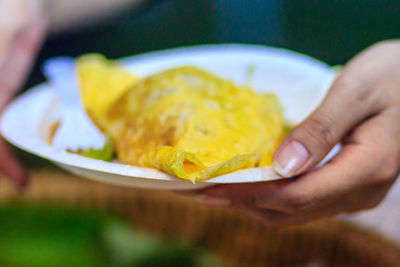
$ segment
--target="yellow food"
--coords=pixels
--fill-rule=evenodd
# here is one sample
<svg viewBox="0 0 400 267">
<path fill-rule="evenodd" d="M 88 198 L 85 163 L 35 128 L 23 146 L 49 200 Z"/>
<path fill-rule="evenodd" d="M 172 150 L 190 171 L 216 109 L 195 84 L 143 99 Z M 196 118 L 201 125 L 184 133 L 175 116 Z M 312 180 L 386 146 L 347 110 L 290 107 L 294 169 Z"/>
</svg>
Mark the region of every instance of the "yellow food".
<svg viewBox="0 0 400 267">
<path fill-rule="evenodd" d="M 117 100 L 128 90 L 139 81 L 138 77 L 128 72 L 113 62 L 108 60 L 101 55 L 95 54 L 90 54 L 80 57 L 77 61 L 77 70 L 79 78 L 82 98 L 83 103 L 88 113 L 97 124 L 102 124 L 101 121 L 105 116 L 106 113 Z"/>
<path fill-rule="evenodd" d="M 137 80 L 127 78 L 123 84 L 116 78 L 112 79 L 105 75 L 109 71 L 99 66 L 90 68 L 81 66 L 81 77 L 87 97 L 84 96 L 85 105 L 90 112 L 104 122 L 103 128 L 113 139 L 118 159 L 124 163 L 140 166 L 157 168 L 176 176 L 193 182 L 206 179 L 240 169 L 271 164 L 272 155 L 281 140 L 284 131 L 282 111 L 277 98 L 271 94 L 257 94 L 249 88 L 239 87 L 227 80 L 222 79 L 195 67 L 186 66 L 164 71 L 141 80 L 120 97 L 120 93 L 126 91 L 126 86 Z M 84 81 L 89 77 L 96 77 L 100 81 Z M 94 90 L 93 86 L 99 86 L 102 90 Z M 110 107 L 113 101 L 119 97 L 120 99 Z"/>
</svg>

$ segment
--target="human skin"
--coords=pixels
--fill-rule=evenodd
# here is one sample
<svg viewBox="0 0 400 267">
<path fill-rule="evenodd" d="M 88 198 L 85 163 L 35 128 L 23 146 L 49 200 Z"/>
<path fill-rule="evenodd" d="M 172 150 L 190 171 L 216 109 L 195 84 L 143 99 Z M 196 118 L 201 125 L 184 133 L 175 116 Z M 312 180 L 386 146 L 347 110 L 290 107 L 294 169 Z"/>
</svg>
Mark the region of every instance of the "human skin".
<svg viewBox="0 0 400 267">
<path fill-rule="evenodd" d="M 0 37 L 0 113 L 22 85 L 34 61 L 36 55 L 40 47 L 46 31 L 46 21 L 42 15 L 39 1 L 28 0 L 1 1 L 0 8 Z M 0 138 L 0 173 L 10 180 L 18 189 L 23 189 L 27 183 L 27 173 L 20 163 L 13 154 L 11 149 L 5 141 Z"/>
<path fill-rule="evenodd" d="M 335 215 L 344 212 L 352 212 L 376 207 L 383 199 L 399 174 L 400 158 L 400 40 L 388 40 L 373 45 L 354 57 L 344 68 L 332 85 L 322 104 L 306 119 L 291 132 L 274 154 L 274 169 L 285 177 L 296 176 L 293 178 L 261 183 L 236 184 L 215 186 L 196 193 L 198 200 L 206 204 L 227 206 L 257 218 L 268 225 L 282 225 L 297 224 Z M 342 143 L 342 150 L 332 161 L 319 168 L 314 168 L 338 141 Z"/>
<path fill-rule="evenodd" d="M 118 0 L 114 1 L 102 0 L 89 0 L 84 2 L 76 0 L 0 0 L 0 113 L 22 86 L 28 74 L 48 31 L 54 32 L 68 29 L 77 25 L 81 22 L 87 24 L 106 14 L 115 12 L 126 6 L 139 3 L 141 0 Z M 26 171 L 14 155 L 8 144 L 0 137 L 0 173 L 14 184 L 17 189 L 21 190 L 27 185 L 28 177 Z"/>
</svg>

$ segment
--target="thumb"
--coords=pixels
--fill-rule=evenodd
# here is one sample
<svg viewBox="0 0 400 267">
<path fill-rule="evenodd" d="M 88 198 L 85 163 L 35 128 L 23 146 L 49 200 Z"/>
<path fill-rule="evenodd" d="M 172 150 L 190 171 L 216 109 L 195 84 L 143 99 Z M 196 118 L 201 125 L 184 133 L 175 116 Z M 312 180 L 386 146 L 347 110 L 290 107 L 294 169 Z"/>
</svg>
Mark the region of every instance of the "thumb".
<svg viewBox="0 0 400 267">
<path fill-rule="evenodd" d="M 334 145 L 338 143 L 349 131 L 367 117 L 378 112 L 377 109 L 375 93 L 372 87 L 360 86 L 360 82 L 354 82 L 361 79 L 360 75 L 356 75 L 344 72 L 336 80 L 331 87 L 327 95 L 319 107 L 307 118 L 299 125 L 291 131 L 274 154 L 273 165 L 275 171 L 285 177 L 295 176 L 303 173 L 316 165 L 327 155 Z"/>
</svg>

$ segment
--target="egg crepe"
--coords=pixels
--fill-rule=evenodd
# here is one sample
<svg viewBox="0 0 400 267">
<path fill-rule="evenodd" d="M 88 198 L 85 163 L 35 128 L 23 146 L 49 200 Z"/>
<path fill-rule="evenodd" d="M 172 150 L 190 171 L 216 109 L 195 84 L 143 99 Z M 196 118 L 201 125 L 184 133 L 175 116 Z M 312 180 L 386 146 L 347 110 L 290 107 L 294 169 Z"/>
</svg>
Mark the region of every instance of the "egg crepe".
<svg viewBox="0 0 400 267">
<path fill-rule="evenodd" d="M 101 125 L 106 113 L 119 98 L 134 85 L 139 81 L 139 77 L 123 69 L 119 64 L 107 59 L 103 56 L 98 54 L 89 54 L 80 57 L 77 61 L 77 71 L 79 79 L 82 101 L 87 112 L 94 122 L 99 126 Z"/>
<path fill-rule="evenodd" d="M 139 166 L 157 168 L 176 176 L 193 182 L 203 180 L 243 168 L 270 165 L 274 151 L 280 143 L 283 133 L 283 119 L 281 107 L 276 96 L 271 94 L 258 94 L 249 88 L 239 87 L 233 83 L 198 68 L 189 66 L 183 66 L 152 75 L 140 81 L 126 92 L 107 110 L 91 112 L 100 116 L 101 126 L 111 137 L 114 143 L 118 159 L 124 163 Z"/>
</svg>

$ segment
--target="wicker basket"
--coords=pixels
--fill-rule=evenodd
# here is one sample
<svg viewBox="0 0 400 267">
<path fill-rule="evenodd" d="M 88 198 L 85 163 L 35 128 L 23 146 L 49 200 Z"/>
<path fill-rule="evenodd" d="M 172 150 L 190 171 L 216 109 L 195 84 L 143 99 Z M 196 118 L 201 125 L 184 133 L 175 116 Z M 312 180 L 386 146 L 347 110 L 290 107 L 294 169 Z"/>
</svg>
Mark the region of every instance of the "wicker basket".
<svg viewBox="0 0 400 267">
<path fill-rule="evenodd" d="M 191 241 L 204 246 L 238 266 L 396 266 L 400 266 L 400 249 L 394 244 L 375 234 L 344 223 L 332 220 L 321 221 L 301 226 L 285 228 L 268 228 L 254 220 L 234 213 L 226 209 L 209 207 L 198 204 L 190 199 L 166 192 L 117 187 L 94 182 L 74 177 L 57 169 L 48 167 L 41 170 L 32 171 L 33 181 L 28 191 L 22 196 L 17 195 L 9 185 L 2 179 L 0 183 L 0 198 L 4 201 L 22 201 L 70 205 L 77 208 L 86 208 L 112 212 L 130 220 L 136 225 L 144 229 L 162 235 L 180 235 Z"/>
</svg>

